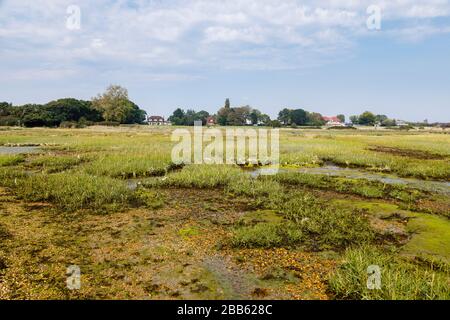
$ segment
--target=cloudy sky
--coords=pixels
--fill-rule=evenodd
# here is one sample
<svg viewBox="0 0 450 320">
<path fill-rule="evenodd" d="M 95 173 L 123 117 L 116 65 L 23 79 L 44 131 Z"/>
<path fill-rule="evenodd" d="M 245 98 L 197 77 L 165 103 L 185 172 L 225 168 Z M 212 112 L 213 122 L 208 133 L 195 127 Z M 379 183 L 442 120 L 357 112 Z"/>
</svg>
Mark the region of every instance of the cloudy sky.
<svg viewBox="0 0 450 320">
<path fill-rule="evenodd" d="M 450 0 L 386 0 L 382 1 L 348 0 L 171 0 L 95 0 L 0 0 L 0 99 L 16 104 L 43 103 L 62 97 L 91 98 L 114 82 L 128 88 L 131 99 L 151 114 L 169 115 L 176 107 L 200 109 L 215 112 L 228 96 L 234 106 L 250 104 L 274 117 L 282 107 L 298 107 L 328 115 L 342 113 L 349 115 L 369 110 L 408 120 L 450 121 Z M 377 30 L 374 18 L 378 7 L 381 11 L 381 29 Z"/>
</svg>

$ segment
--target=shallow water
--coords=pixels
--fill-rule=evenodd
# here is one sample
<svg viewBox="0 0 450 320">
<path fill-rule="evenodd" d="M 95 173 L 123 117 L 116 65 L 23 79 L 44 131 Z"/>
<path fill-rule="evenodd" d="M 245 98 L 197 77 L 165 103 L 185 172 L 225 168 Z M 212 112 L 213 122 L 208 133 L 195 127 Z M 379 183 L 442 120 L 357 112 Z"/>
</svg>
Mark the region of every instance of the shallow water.
<svg viewBox="0 0 450 320">
<path fill-rule="evenodd" d="M 22 154 L 38 152 L 40 149 L 40 147 L 34 146 L 26 146 L 22 147 L 0 147 L 0 154 L 13 155 L 18 154 Z"/>
<path fill-rule="evenodd" d="M 293 172 L 293 171 L 311 174 L 325 175 L 335 177 L 340 177 L 354 179 L 363 179 L 382 182 L 386 184 L 399 184 L 404 185 L 421 190 L 446 194 L 450 194 L 450 182 L 442 181 L 433 181 L 410 178 L 404 178 L 389 174 L 370 172 L 359 169 L 338 167 L 337 165 L 329 164 L 321 167 L 293 169 L 279 169 L 279 172 Z M 260 174 L 260 169 L 256 169 L 250 173 L 252 177 L 257 178 Z"/>
</svg>

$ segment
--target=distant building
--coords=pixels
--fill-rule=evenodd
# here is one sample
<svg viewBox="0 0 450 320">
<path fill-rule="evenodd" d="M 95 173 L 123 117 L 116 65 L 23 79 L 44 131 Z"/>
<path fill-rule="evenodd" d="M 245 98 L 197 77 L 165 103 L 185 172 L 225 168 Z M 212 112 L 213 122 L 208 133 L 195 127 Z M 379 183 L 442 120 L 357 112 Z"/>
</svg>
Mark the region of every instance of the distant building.
<svg viewBox="0 0 450 320">
<path fill-rule="evenodd" d="M 147 119 L 147 123 L 148 121 L 149 125 L 168 125 L 169 123 L 165 121 L 165 119 L 163 117 L 159 116 L 149 116 Z"/>
<path fill-rule="evenodd" d="M 327 117 L 329 116 L 322 116 L 323 120 L 325 121 L 327 126 L 345 126 L 345 125 L 338 117 L 334 116 Z"/>
<path fill-rule="evenodd" d="M 396 120 L 396 125 L 399 126 L 408 126 L 408 123 L 406 121 L 400 120 Z"/>
<path fill-rule="evenodd" d="M 212 126 L 216 125 L 216 120 L 214 116 L 209 116 L 206 121 L 206 123 L 208 126 Z"/>
</svg>

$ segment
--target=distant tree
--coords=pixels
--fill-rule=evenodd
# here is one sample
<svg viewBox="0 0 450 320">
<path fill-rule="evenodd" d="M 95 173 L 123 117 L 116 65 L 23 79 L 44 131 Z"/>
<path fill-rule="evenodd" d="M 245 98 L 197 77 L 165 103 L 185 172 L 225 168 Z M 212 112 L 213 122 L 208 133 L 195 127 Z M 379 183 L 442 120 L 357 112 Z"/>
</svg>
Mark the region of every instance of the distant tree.
<svg viewBox="0 0 450 320">
<path fill-rule="evenodd" d="M 271 124 L 271 119 L 269 115 L 265 114 L 261 114 L 260 118 L 260 122 L 265 126 L 270 126 Z"/>
<path fill-rule="evenodd" d="M 104 119 L 109 122 L 130 123 L 141 123 L 146 114 L 142 111 L 139 111 L 137 105 L 130 101 L 128 97 L 128 90 L 118 85 L 110 85 L 105 92 L 92 99 L 93 108 L 101 112 Z"/>
<path fill-rule="evenodd" d="M 202 125 L 206 125 L 207 124 L 207 120 L 210 115 L 207 111 L 202 110 L 202 111 L 197 112 L 195 116 L 196 119 L 194 120 L 201 121 L 202 121 Z"/>
<path fill-rule="evenodd" d="M 307 113 L 305 110 L 301 109 L 291 110 L 291 119 L 294 124 L 301 126 L 306 124 L 308 119 L 307 118 Z"/>
<path fill-rule="evenodd" d="M 278 119 L 282 124 L 287 125 L 291 123 L 291 110 L 284 108 L 284 109 L 280 111 L 278 115 Z"/>
<path fill-rule="evenodd" d="M 346 119 L 345 115 L 341 114 L 340 114 L 336 116 L 338 117 L 337 118 L 343 123 L 347 122 L 346 121 Z"/>
<path fill-rule="evenodd" d="M 323 120 L 323 116 L 319 113 L 311 112 L 313 113 L 307 112 L 307 123 L 305 124 L 312 126 L 321 126 L 325 125 L 326 122 Z"/>
<path fill-rule="evenodd" d="M 360 115 L 359 118 L 359 124 L 362 125 L 374 125 L 376 121 L 376 116 L 372 113 L 368 111 L 366 111 Z"/>
<path fill-rule="evenodd" d="M 253 125 L 257 125 L 262 118 L 262 115 L 260 111 L 256 109 L 253 109 L 250 113 L 249 117 Z"/>
<path fill-rule="evenodd" d="M 203 111 L 197 112 L 194 110 L 190 109 L 185 112 L 185 111 L 179 108 L 174 111 L 173 115 L 169 117 L 169 121 L 171 121 L 174 125 L 178 125 L 193 126 L 195 123 L 195 121 L 201 121 L 203 126 L 204 125 L 205 125 L 209 116 L 209 114 L 207 111 Z"/>
<path fill-rule="evenodd" d="M 92 103 L 88 101 L 79 100 L 71 98 L 67 98 L 48 102 L 45 107 L 53 116 L 58 123 L 58 126 L 62 121 L 71 122 L 78 122 L 82 116 L 85 120 L 93 122 L 98 122 L 103 120 L 101 113 L 97 110 L 92 107 Z"/>
<path fill-rule="evenodd" d="M 12 107 L 13 106 L 9 103 L 5 102 L 0 102 L 0 116 L 6 116 L 10 115 Z"/>
<path fill-rule="evenodd" d="M 386 127 L 395 127 L 396 125 L 396 120 L 387 118 L 388 119 L 386 119 L 381 122 L 381 126 Z"/>
<path fill-rule="evenodd" d="M 167 119 L 173 124 L 176 125 L 185 125 L 185 118 L 186 116 L 184 110 L 180 109 L 182 108 L 178 108 L 172 113 L 174 114 Z"/>
<path fill-rule="evenodd" d="M 350 116 L 350 120 L 352 123 L 353 124 L 359 124 L 359 117 L 356 115 L 352 115 L 354 116 Z"/>
<path fill-rule="evenodd" d="M 279 120 L 273 120 L 270 122 L 270 126 L 274 128 L 279 128 L 283 125 L 282 124 Z"/>
<path fill-rule="evenodd" d="M 388 117 L 385 115 L 376 115 L 375 118 L 375 123 L 380 123 L 380 124 L 384 121 L 388 120 Z"/>
<path fill-rule="evenodd" d="M 225 126 L 229 124 L 230 123 L 228 123 L 231 111 L 230 100 L 227 98 L 225 102 L 225 106 L 218 111 L 217 116 L 217 121 L 219 125 Z"/>
</svg>

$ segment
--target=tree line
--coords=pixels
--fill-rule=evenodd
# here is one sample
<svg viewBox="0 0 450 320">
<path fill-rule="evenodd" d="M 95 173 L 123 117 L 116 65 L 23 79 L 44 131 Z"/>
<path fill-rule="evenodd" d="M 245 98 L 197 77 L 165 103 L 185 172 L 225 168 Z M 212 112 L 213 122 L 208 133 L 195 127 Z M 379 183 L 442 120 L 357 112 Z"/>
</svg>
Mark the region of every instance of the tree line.
<svg viewBox="0 0 450 320">
<path fill-rule="evenodd" d="M 146 112 L 129 99 L 127 89 L 117 85 L 111 85 L 102 93 L 88 101 L 71 98 L 59 99 L 43 105 L 35 104 L 26 104 L 18 107 L 6 102 L 0 102 L 0 126 L 51 127 L 82 127 L 92 124 L 118 125 L 123 124 L 143 124 L 146 120 Z M 186 126 L 193 126 L 195 121 L 202 121 L 203 125 L 207 124 L 208 118 L 212 117 L 217 124 L 224 126 L 233 126 L 256 125 L 277 127 L 288 126 L 294 127 L 299 126 L 306 126 L 319 127 L 325 125 L 326 121 L 320 113 L 312 112 L 302 109 L 293 109 L 285 108 L 280 111 L 277 118 L 273 120 L 267 115 L 255 108 L 249 106 L 231 107 L 230 100 L 226 99 L 224 106 L 218 110 L 217 114 L 213 115 L 204 110 L 197 112 L 191 108 L 186 111 L 180 108 L 176 109 L 168 119 L 173 125 Z M 365 125 L 370 126 L 377 125 L 389 127 L 397 125 L 396 120 L 389 118 L 385 115 L 376 115 L 368 110 L 361 114 L 351 116 L 350 120 L 353 125 Z M 341 114 L 336 117 L 345 124 L 345 115 Z"/>
<path fill-rule="evenodd" d="M 146 112 L 142 110 L 134 103 L 129 99 L 127 89 L 116 85 L 110 85 L 103 94 L 100 94 L 89 101 L 68 98 L 55 100 L 43 105 L 37 104 L 27 104 L 19 106 L 15 106 L 6 102 L 0 102 L 0 125 L 7 126 L 46 127 L 57 127 L 61 126 L 80 127 L 92 124 L 142 124 L 146 119 Z"/>
</svg>

